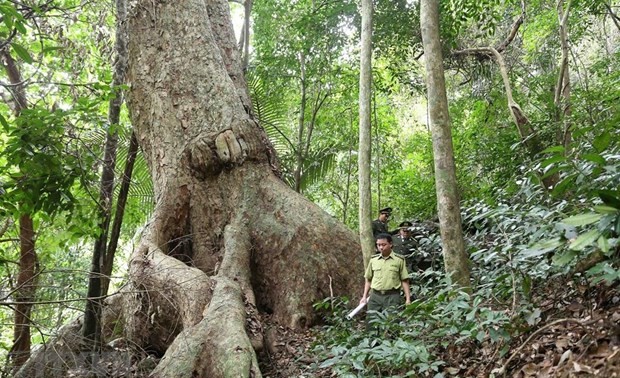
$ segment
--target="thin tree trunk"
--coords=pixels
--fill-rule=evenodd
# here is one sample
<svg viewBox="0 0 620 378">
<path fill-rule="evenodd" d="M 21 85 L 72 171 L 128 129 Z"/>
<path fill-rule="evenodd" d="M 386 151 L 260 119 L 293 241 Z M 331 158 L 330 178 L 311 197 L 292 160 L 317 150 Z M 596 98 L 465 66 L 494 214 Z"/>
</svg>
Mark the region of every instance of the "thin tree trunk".
<svg viewBox="0 0 620 378">
<path fill-rule="evenodd" d="M 359 230 L 364 266 L 367 266 L 374 251 L 372 238 L 371 217 L 371 191 L 370 187 L 371 179 L 370 169 L 371 157 L 371 93 L 372 71 L 372 27 L 373 5 L 371 0 L 362 0 L 361 5 L 362 20 L 360 64 L 359 116 L 359 151 L 358 155 L 359 177 Z"/>
<path fill-rule="evenodd" d="M 377 115 L 376 106 L 376 94 L 377 93 L 373 92 L 372 97 L 372 109 L 374 122 L 375 140 L 375 150 L 376 154 L 375 159 L 376 181 L 376 185 L 377 209 L 383 208 L 382 203 L 382 188 L 381 184 L 382 176 L 381 172 L 382 166 L 382 140 L 380 134 L 379 128 L 380 124 Z M 371 85 L 372 87 L 372 80 Z"/>
<path fill-rule="evenodd" d="M 118 128 L 123 97 L 121 87 L 124 83 L 127 64 L 127 43 L 124 25 L 126 17 L 125 0 L 116 0 L 117 21 L 115 50 L 117 54 L 114 69 L 112 86 L 116 94 L 109 104 L 108 121 L 109 126 L 107 131 L 102 174 L 100 185 L 99 212 L 99 225 L 100 233 L 94 244 L 94 249 L 91 264 L 84 320 L 83 334 L 86 343 L 90 344 L 90 348 L 97 350 L 100 348 L 101 322 L 101 311 L 102 283 L 103 271 L 106 259 L 109 228 L 112 214 L 116 159 L 118 140 Z M 108 257 L 107 259 L 111 265 L 112 263 Z"/>
<path fill-rule="evenodd" d="M 109 241 L 102 269 L 101 297 L 107 296 L 109 287 L 111 274 L 112 274 L 114 258 L 117 247 L 120 234 L 125 207 L 127 201 L 134 165 L 139 150 L 138 142 L 134 132 L 132 132 L 127 157 L 126 163 L 117 200 L 115 215 L 112 225 Z"/>
<path fill-rule="evenodd" d="M 13 368 L 17 369 L 27 361 L 30 356 L 31 340 L 30 324 L 32 323 L 31 316 L 36 289 L 37 259 L 35 251 L 35 238 L 33 222 L 31 218 L 28 214 L 24 214 L 19 218 L 20 240 L 20 249 L 19 272 L 17 282 L 17 287 L 15 293 L 15 302 L 17 302 L 15 309 L 14 343 L 11 349 L 10 354 L 13 360 Z"/>
<path fill-rule="evenodd" d="M 451 124 L 449 116 L 439 29 L 439 0 L 422 0 L 420 9 L 421 28 L 425 59 L 429 108 L 433 145 L 438 211 L 446 271 L 455 283 L 465 288 L 470 288 L 470 275 L 467 256 L 465 252 L 461 223 L 461 219 L 451 132 Z"/>
<path fill-rule="evenodd" d="M 250 36 L 250 32 L 251 24 L 250 26 L 251 17 L 251 13 L 253 2 L 252 0 L 245 0 L 244 5 L 244 10 L 245 14 L 242 35 L 244 41 L 243 46 L 243 50 L 242 69 L 245 74 L 248 70 L 249 62 L 249 54 Z"/>
<path fill-rule="evenodd" d="M 345 194 L 343 202 L 343 222 L 345 225 L 347 221 L 350 193 L 351 182 L 352 170 L 352 164 L 353 146 L 354 144 L 352 140 L 351 143 L 349 143 L 347 159 L 347 165 L 345 185 Z M 353 128 L 353 113 L 351 108 L 349 109 L 350 117 L 350 134 L 352 134 Z"/>
<path fill-rule="evenodd" d="M 298 119 L 298 134 L 296 152 L 296 164 L 294 174 L 294 188 L 296 192 L 301 193 L 301 178 L 304 159 L 304 141 L 305 119 L 305 113 L 307 97 L 307 93 L 305 69 L 305 56 L 303 52 L 300 52 L 299 58 L 300 64 L 300 78 L 301 90 L 300 111 Z"/>
<path fill-rule="evenodd" d="M 14 340 L 9 354 L 12 360 L 14 372 L 29 359 L 31 345 L 30 334 L 31 316 L 36 289 L 37 257 L 35 247 L 35 234 L 33 220 L 31 214 L 25 213 L 20 215 L 19 222 L 19 237 L 20 247 L 19 270 L 15 296 L 17 304 L 14 313 Z M 3 64 L 13 88 L 12 94 L 15 102 L 14 112 L 17 117 L 27 106 L 26 90 L 17 63 L 6 49 L 2 52 Z"/>
<path fill-rule="evenodd" d="M 559 32 L 561 48 L 562 53 L 559 72 L 554 97 L 554 102 L 557 112 L 557 120 L 561 125 L 562 130 L 558 132 L 558 143 L 564 146 L 566 154 L 568 153 L 572 138 L 570 117 L 571 113 L 571 105 L 570 101 L 571 87 L 569 67 L 568 23 L 568 18 L 571 5 L 571 0 L 567 0 L 566 7 L 564 10 L 564 0 L 559 0 L 557 4 L 558 19 L 559 25 Z"/>
</svg>

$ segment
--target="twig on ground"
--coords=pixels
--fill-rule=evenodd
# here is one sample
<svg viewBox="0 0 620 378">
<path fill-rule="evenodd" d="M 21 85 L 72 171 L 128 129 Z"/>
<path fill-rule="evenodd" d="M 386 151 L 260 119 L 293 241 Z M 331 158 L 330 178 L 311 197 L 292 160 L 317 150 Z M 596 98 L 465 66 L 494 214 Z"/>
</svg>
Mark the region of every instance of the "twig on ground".
<svg viewBox="0 0 620 378">
<path fill-rule="evenodd" d="M 545 325 L 538 329 L 529 336 L 524 343 L 521 344 L 512 354 L 500 369 L 494 371 L 504 376 L 506 375 L 506 370 L 508 366 L 514 357 L 521 352 L 521 351 L 530 341 L 535 336 L 545 330 L 555 325 L 560 324 L 566 322 L 571 322 L 579 324 L 582 327 L 590 322 L 584 322 L 578 319 L 572 318 L 566 318 L 562 319 L 559 319 Z"/>
</svg>

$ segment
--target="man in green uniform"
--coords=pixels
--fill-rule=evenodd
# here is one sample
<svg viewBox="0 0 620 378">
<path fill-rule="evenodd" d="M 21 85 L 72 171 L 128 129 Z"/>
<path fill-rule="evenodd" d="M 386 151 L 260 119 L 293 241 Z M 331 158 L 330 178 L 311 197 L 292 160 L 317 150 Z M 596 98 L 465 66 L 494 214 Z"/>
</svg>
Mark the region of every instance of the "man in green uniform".
<svg viewBox="0 0 620 378">
<path fill-rule="evenodd" d="M 418 244 L 417 240 L 413 237 L 411 229 L 413 225 L 410 221 L 405 221 L 400 223 L 399 228 L 399 234 L 393 238 L 393 251 L 400 255 L 404 257 L 406 261 L 406 265 L 409 272 L 410 272 L 417 268 L 414 265 L 414 261 L 415 257 L 414 254 L 417 250 Z"/>
<path fill-rule="evenodd" d="M 359 303 L 368 303 L 368 320 L 373 316 L 372 311 L 382 311 L 386 309 L 399 306 L 402 302 L 400 295 L 400 289 L 402 288 L 404 292 L 406 305 L 410 304 L 410 292 L 408 278 L 408 273 L 406 268 L 404 259 L 398 255 L 392 252 L 392 236 L 386 233 L 382 233 L 377 236 L 376 241 L 376 246 L 380 253 L 371 258 L 365 273 L 365 282 L 363 295 Z"/>
<path fill-rule="evenodd" d="M 373 237 L 377 237 L 379 234 L 384 233 L 389 234 L 388 230 L 387 225 L 390 215 L 391 217 L 392 208 L 387 207 L 380 210 L 378 219 L 372 221 L 372 225 Z"/>
</svg>

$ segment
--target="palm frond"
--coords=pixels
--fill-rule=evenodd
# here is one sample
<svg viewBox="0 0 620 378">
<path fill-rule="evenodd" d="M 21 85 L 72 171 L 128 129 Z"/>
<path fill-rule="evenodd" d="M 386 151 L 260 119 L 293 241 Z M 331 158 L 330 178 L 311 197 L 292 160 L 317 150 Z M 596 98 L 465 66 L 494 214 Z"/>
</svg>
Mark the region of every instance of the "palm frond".
<svg viewBox="0 0 620 378">
<path fill-rule="evenodd" d="M 323 179 L 326 175 L 334 169 L 336 163 L 336 159 L 338 151 L 332 146 L 327 146 L 320 149 L 310 151 L 304 162 L 302 169 L 302 177 L 300 185 L 301 189 L 303 190 Z"/>
<path fill-rule="evenodd" d="M 286 111 L 280 107 L 278 103 L 274 101 L 267 95 L 264 84 L 259 76 L 251 73 L 247 77 L 253 109 L 259 123 L 265 131 L 278 155 L 282 155 L 295 149 L 294 145 L 287 137 L 284 131 L 286 122 L 285 115 Z"/>
</svg>

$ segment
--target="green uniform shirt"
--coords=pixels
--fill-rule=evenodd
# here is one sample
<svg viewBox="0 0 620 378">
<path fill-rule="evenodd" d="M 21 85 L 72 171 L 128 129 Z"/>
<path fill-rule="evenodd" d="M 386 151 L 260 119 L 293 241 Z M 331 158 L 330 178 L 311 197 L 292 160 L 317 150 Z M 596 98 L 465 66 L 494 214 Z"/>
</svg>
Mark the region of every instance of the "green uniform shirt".
<svg viewBox="0 0 620 378">
<path fill-rule="evenodd" d="M 376 236 L 382 233 L 388 233 L 387 224 L 382 222 L 378 219 L 372 221 L 372 225 L 373 237 L 378 237 Z"/>
<path fill-rule="evenodd" d="M 365 272 L 365 278 L 371 282 L 371 289 L 378 290 L 384 290 L 399 289 L 401 286 L 401 281 L 408 279 L 408 273 L 406 268 L 404 259 L 392 252 L 386 259 L 380 254 L 372 257 Z"/>
<path fill-rule="evenodd" d="M 393 246 L 392 251 L 400 255 L 405 256 L 409 255 L 414 252 L 418 244 L 416 239 L 412 237 L 407 238 L 403 238 L 403 237 L 399 235 L 394 237 L 393 238 Z"/>
</svg>

